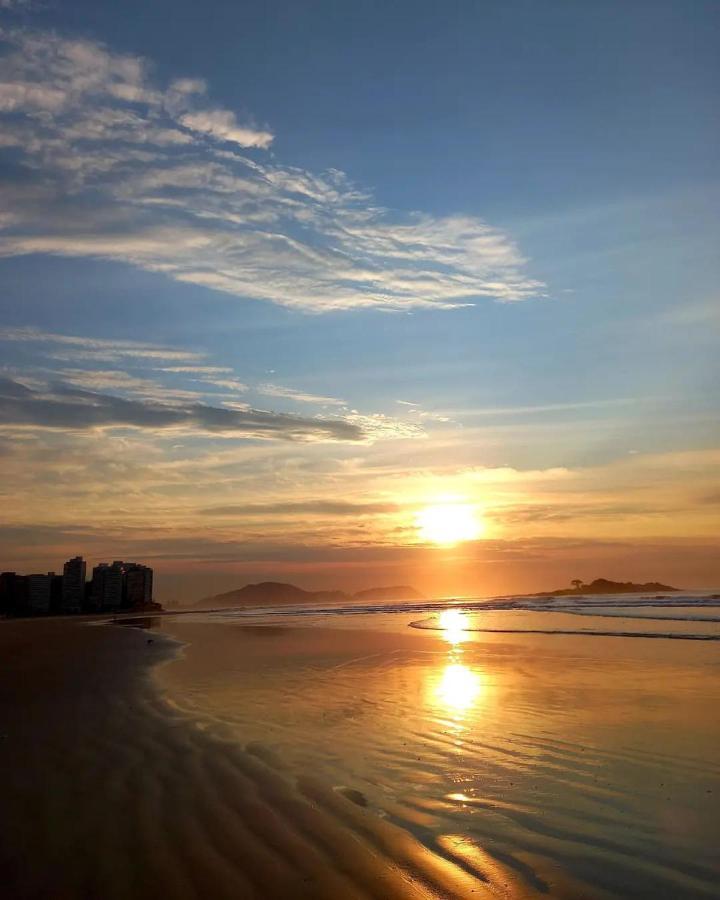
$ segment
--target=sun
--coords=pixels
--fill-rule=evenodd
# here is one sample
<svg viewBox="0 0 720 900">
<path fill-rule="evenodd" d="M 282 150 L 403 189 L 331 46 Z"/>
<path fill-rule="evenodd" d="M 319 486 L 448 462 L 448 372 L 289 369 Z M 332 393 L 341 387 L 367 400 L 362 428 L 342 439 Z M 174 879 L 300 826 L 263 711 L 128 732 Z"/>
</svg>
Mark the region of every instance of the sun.
<svg viewBox="0 0 720 900">
<path fill-rule="evenodd" d="M 420 536 L 425 541 L 440 545 L 451 545 L 476 539 L 481 536 L 484 530 L 483 524 L 479 518 L 475 507 L 469 504 L 453 503 L 448 503 L 426 507 L 418 513 L 416 521 Z"/>
</svg>

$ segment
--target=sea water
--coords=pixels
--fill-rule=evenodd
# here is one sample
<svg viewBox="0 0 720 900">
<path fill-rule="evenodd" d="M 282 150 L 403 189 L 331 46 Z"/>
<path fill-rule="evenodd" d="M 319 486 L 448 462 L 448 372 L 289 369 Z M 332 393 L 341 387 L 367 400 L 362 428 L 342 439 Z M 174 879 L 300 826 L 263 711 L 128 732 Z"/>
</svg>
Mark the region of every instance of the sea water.
<svg viewBox="0 0 720 900">
<path fill-rule="evenodd" d="M 373 822 L 391 822 L 428 850 L 506 891 L 505 896 L 622 897 L 717 897 L 720 880 L 720 760 L 720 607 L 717 599 L 698 593 L 663 598 L 629 595 L 577 598 L 503 598 L 419 603 L 237 610 L 164 619 L 162 626 L 186 646 L 181 657 L 158 674 L 171 701 L 203 726 L 239 743 L 301 785 L 311 782 L 331 788 L 363 817 L 338 822 L 338 828 L 373 828 Z"/>
</svg>

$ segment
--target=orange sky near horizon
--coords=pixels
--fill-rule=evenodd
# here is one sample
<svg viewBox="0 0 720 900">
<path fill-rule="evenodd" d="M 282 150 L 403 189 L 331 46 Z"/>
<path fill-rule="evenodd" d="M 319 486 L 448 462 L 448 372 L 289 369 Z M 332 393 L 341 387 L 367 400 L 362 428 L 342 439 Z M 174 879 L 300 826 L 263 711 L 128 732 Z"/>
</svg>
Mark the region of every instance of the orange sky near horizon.
<svg viewBox="0 0 720 900">
<path fill-rule="evenodd" d="M 274 474 L 259 484 L 250 471 L 238 477 L 249 457 L 255 462 L 259 448 L 237 448 L 182 462 L 163 460 L 158 449 L 148 464 L 146 442 L 99 433 L 72 437 L 72 451 L 52 460 L 44 453 L 42 437 L 25 436 L 22 456 L 6 458 L 9 478 L 5 505 L 13 520 L 15 540 L 4 548 L 3 567 L 26 571 L 58 570 L 65 558 L 82 552 L 91 562 L 116 558 L 138 559 L 156 567 L 159 599 L 182 602 L 259 580 L 288 580 L 306 588 L 336 588 L 350 591 L 380 585 L 409 583 L 426 595 L 487 594 L 554 589 L 575 579 L 657 580 L 690 588 L 720 586 L 719 517 L 714 495 L 720 451 L 633 455 L 609 465 L 525 471 L 509 467 L 475 467 L 449 471 L 409 470 L 403 463 L 403 446 L 395 448 L 395 463 L 376 466 L 376 454 L 388 450 L 369 443 L 336 471 L 319 472 L 328 451 L 324 444 L 308 447 L 299 461 L 293 448 L 274 445 L 263 450 Z M 474 515 L 480 531 L 443 546 L 423 532 L 422 514 L 447 507 Z M 121 468 L 125 478 L 114 487 L 102 482 L 110 465 Z M 83 474 L 82 498 L 73 489 L 72 473 Z M 312 493 L 308 493 L 305 468 L 315 469 Z M 43 453 L 43 466 L 27 467 L 28 458 Z M 77 501 L 82 501 L 82 521 L 93 523 L 78 528 Z"/>
<path fill-rule="evenodd" d="M 0 570 L 58 572 L 65 559 L 80 553 L 91 563 L 123 558 L 154 566 L 158 599 L 187 601 L 257 580 L 288 580 L 306 588 L 357 588 L 408 583 L 427 595 L 492 594 L 557 588 L 573 579 L 657 580 L 690 588 L 720 588 L 720 317 L 717 4 L 670 2 L 648 30 L 646 4 L 621 4 L 622 20 L 604 3 L 519 3 L 516 17 L 504 3 L 408 5 L 407 14 L 388 15 L 385 4 L 293 4 L 247 16 L 243 4 L 222 3 L 219 17 L 189 13 L 169 35 L 165 15 L 144 15 L 141 26 L 116 3 L 69 4 L 0 0 L 0 128 Z"/>
</svg>

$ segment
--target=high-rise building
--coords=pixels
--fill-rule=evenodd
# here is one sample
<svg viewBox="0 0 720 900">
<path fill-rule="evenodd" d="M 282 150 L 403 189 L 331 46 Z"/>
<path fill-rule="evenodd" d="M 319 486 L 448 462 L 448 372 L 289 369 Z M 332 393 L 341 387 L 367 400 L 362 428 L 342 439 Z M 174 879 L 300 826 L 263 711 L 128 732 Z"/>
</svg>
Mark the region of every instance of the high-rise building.
<svg viewBox="0 0 720 900">
<path fill-rule="evenodd" d="M 135 563 L 125 563 L 126 578 L 125 605 L 129 608 L 147 607 L 152 602 L 153 580 L 153 570 L 149 567 Z"/>
<path fill-rule="evenodd" d="M 28 610 L 28 581 L 26 576 L 19 575 L 14 572 L 2 572 L 0 576 L 0 614 L 7 615 L 26 615 Z"/>
<path fill-rule="evenodd" d="M 50 613 L 55 615 L 61 612 L 62 606 L 62 596 L 63 576 L 57 574 L 51 573 L 50 609 Z"/>
<path fill-rule="evenodd" d="M 19 575 L 13 572 L 0 572 L 0 615 L 17 616 L 68 613 L 114 611 L 125 609 L 137 609 L 162 608 L 152 600 L 153 586 L 153 569 L 141 564 L 116 560 L 111 563 L 101 563 L 93 568 L 91 581 L 86 583 L 86 564 L 82 557 L 78 556 L 65 562 L 62 577 L 52 572 L 45 574 Z"/>
<path fill-rule="evenodd" d="M 18 576 L 13 572 L 2 572 L 0 575 L 0 615 L 9 615 L 11 608 L 11 602 L 14 579 Z"/>
<path fill-rule="evenodd" d="M 124 590 L 124 568 L 122 562 L 116 561 L 111 564 L 101 563 L 93 568 L 93 572 L 90 592 L 92 609 L 96 611 L 120 609 L 123 604 Z"/>
<path fill-rule="evenodd" d="M 153 569 L 140 564 L 116 560 L 112 564 L 102 563 L 94 567 L 90 593 L 90 606 L 95 611 L 143 607 L 152 604 Z"/>
<path fill-rule="evenodd" d="M 28 586 L 28 596 L 29 612 L 32 614 L 48 614 L 51 609 L 51 605 L 54 582 L 56 577 L 54 571 L 46 574 L 32 574 L 27 576 Z"/>
<path fill-rule="evenodd" d="M 83 606 L 85 590 L 86 564 L 82 557 L 78 556 L 67 561 L 64 566 L 63 575 L 61 612 L 81 612 Z"/>
</svg>

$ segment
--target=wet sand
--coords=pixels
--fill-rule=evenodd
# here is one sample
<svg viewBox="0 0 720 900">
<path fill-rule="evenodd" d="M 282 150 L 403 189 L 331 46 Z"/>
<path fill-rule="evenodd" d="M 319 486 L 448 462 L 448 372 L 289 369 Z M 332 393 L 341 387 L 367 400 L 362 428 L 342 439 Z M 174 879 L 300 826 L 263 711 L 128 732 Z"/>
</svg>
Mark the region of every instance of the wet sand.
<svg viewBox="0 0 720 900">
<path fill-rule="evenodd" d="M 364 823 L 365 812 L 310 776 L 297 784 L 260 755 L 212 735 L 169 709 L 148 676 L 152 664 L 171 659 L 177 648 L 168 640 L 132 628 L 89 626 L 71 620 L 0 622 L 0 657 L 2 661 L 0 751 L 3 799 L 0 808 L 0 877 L 3 898 L 323 898 L 403 898 L 484 896 L 485 885 L 459 867 L 453 868 L 389 823 Z"/>
<path fill-rule="evenodd" d="M 598 637 L 431 633 L 407 627 L 417 615 L 348 619 L 225 621 L 203 616 L 153 619 L 153 631 L 59 620 L 0 622 L 0 765 L 4 799 L 0 809 L 0 878 L 6 898 L 378 898 L 623 898 L 696 898 L 717 896 L 720 780 L 719 746 L 720 644 Z"/>
<path fill-rule="evenodd" d="M 307 774 L 363 808 L 365 833 L 390 822 L 453 870 L 461 866 L 499 896 L 702 898 L 717 896 L 720 879 L 719 842 L 720 747 L 720 644 L 716 641 L 565 635 L 563 615 L 539 613 L 537 624 L 558 629 L 553 635 L 489 633 L 444 628 L 433 632 L 409 628 L 417 614 L 333 616 L 201 617 L 162 623 L 187 646 L 181 661 L 157 672 L 166 694 L 210 730 L 249 746 L 283 767 L 302 785 Z M 524 613 L 492 613 L 521 628 L 536 626 Z M 632 622 L 618 621 L 621 634 L 631 629 Z"/>
</svg>

